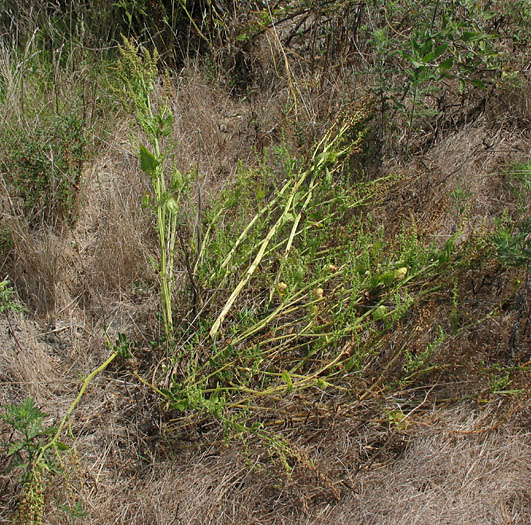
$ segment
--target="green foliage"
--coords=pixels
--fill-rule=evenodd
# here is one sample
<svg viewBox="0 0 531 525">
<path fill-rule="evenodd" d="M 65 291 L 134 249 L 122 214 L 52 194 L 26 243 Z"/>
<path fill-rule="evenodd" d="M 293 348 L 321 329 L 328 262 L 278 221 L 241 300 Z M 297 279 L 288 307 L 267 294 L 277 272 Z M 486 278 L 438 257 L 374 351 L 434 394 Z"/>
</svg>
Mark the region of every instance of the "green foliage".
<svg viewBox="0 0 531 525">
<path fill-rule="evenodd" d="M 53 116 L 47 121 L 42 121 L 30 131 L 23 129 L 2 129 L 1 138 L 4 145 L 1 161 L 6 175 L 6 181 L 12 192 L 12 196 L 20 200 L 24 214 L 32 225 L 36 225 L 53 222 L 58 219 L 70 222 L 75 221 L 77 196 L 86 153 L 87 140 L 84 134 L 84 122 L 73 115 L 67 117 Z"/>
<path fill-rule="evenodd" d="M 407 376 L 403 381 L 407 382 L 412 375 L 420 371 L 427 369 L 430 363 L 430 360 L 435 352 L 448 337 L 440 325 L 438 327 L 438 336 L 429 344 L 426 347 L 422 352 L 415 354 L 406 349 L 404 353 L 406 360 L 403 370 Z"/>
<path fill-rule="evenodd" d="M 403 142 L 407 154 L 412 137 L 429 122 L 445 117 L 447 101 L 454 100 L 457 107 L 460 103 L 454 95 L 456 84 L 461 95 L 461 101 L 481 95 L 481 90 L 507 80 L 512 76 L 507 70 L 507 55 L 502 43 L 506 36 L 502 31 L 496 13 L 483 3 L 460 0 L 449 2 L 436 1 L 413 5 L 409 2 L 374 0 L 367 7 L 368 23 L 361 28 L 367 32 L 367 43 L 370 50 L 377 81 L 374 91 L 380 99 L 382 124 L 394 134 L 397 140 Z M 392 129 L 397 114 L 402 114 L 406 120 L 407 129 Z M 393 30 L 397 26 L 409 29 L 400 31 Z"/>
<path fill-rule="evenodd" d="M 2 441 L 1 445 L 7 449 L 7 456 L 12 458 L 10 469 L 19 471 L 19 481 L 22 486 L 21 496 L 18 508 L 18 523 L 32 525 L 41 524 L 45 506 L 45 489 L 50 479 L 61 470 L 58 461 L 61 452 L 69 448 L 59 441 L 54 442 L 54 447 L 47 447 L 56 432 L 56 428 L 44 426 L 43 420 L 46 416 L 35 404 L 31 398 L 27 398 L 23 403 L 4 406 L 5 411 L 0 417 L 4 421 L 13 429 L 14 433 L 9 442 Z"/>
<path fill-rule="evenodd" d="M 27 398 L 21 405 L 5 405 L 5 413 L 0 414 L 0 418 L 13 428 L 17 433 L 18 438 L 9 442 L 2 442 L 3 446 L 7 448 L 7 457 L 13 456 L 12 468 L 22 470 L 21 477 L 22 482 L 27 481 L 31 475 L 31 467 L 37 458 L 42 462 L 42 469 L 52 473 L 57 471 L 53 452 L 49 450 L 39 457 L 41 451 L 44 445 L 57 430 L 53 427 L 43 427 L 43 420 L 46 416 L 35 404 L 31 398 Z M 65 450 L 66 446 L 59 444 L 60 450 Z"/>
<path fill-rule="evenodd" d="M 134 116 L 137 124 L 144 133 L 151 147 L 139 146 L 140 167 L 150 179 L 153 193 L 153 201 L 149 194 L 144 200 L 143 205 L 152 209 L 156 222 L 156 228 L 160 249 L 157 269 L 161 285 L 161 302 L 165 337 L 169 342 L 173 337 L 173 323 L 172 296 L 174 285 L 174 270 L 175 248 L 180 211 L 181 199 L 186 196 L 190 176 L 185 176 L 176 168 L 167 176 L 164 167 L 163 139 L 170 135 L 174 119 L 173 114 L 166 100 L 159 101 L 158 108 L 154 108 L 152 98 L 158 73 L 158 52 L 150 53 L 146 48 L 138 49 L 133 42 L 123 37 L 123 43 L 119 46 L 120 56 L 116 68 L 117 80 L 114 91 L 120 98 L 125 109 Z M 190 269 L 189 276 L 193 286 L 194 275 Z M 196 246 L 198 253 L 202 247 Z"/>
<path fill-rule="evenodd" d="M 528 269 L 531 265 L 531 218 L 527 218 L 517 225 L 512 224 L 506 221 L 498 221 L 498 229 L 493 239 L 495 244 L 499 260 L 506 266 L 522 266 Z"/>
<path fill-rule="evenodd" d="M 83 506 L 81 501 L 78 499 L 72 507 L 62 504 L 58 506 L 62 510 L 75 522 L 77 519 L 89 516 L 89 513 L 83 510 Z"/>
<path fill-rule="evenodd" d="M 517 370 L 521 369 L 525 370 L 525 367 L 506 368 L 497 363 L 485 371 L 489 373 L 490 385 L 490 393 L 493 395 L 515 396 L 524 392 L 522 389 L 511 389 L 510 387 L 513 381 L 513 373 Z"/>
<path fill-rule="evenodd" d="M 133 119 L 140 139 L 132 139 L 140 167 L 151 185 L 141 204 L 153 213 L 159 252 L 154 267 L 160 280 L 163 337 L 151 345 L 156 349 L 163 340 L 166 358 L 156 369 L 157 381 L 142 381 L 159 395 L 172 415 L 174 428 L 189 425 L 191 417 L 214 418 L 222 424 L 228 436 L 256 435 L 277 454 L 288 473 L 291 469 L 288 459 L 304 460 L 293 447 L 266 428 L 279 401 L 295 399 L 320 411 L 315 400 L 337 393 L 357 392 L 364 380 L 391 371 L 387 345 L 443 286 L 445 300 L 450 298 L 449 331 L 454 337 L 462 328 L 462 279 L 451 271 L 468 262 L 456 246 L 460 231 L 441 245 L 427 242 L 412 218 L 391 233 L 378 224 L 379 207 L 391 189 L 403 182 L 398 174 L 363 182 L 350 172 L 348 160 L 365 146 L 369 122 L 379 127 L 381 141 L 408 154 L 423 140 L 429 141 L 467 115 L 470 101 L 486 97 L 485 89 L 516 82 L 517 73 L 505 60 L 501 18 L 497 20 L 486 3 L 464 0 L 424 2 L 369 0 L 365 2 L 294 1 L 271 8 L 260 2 L 221 4 L 199 1 L 116 0 L 108 11 L 121 14 L 123 33 L 138 37 L 121 41 L 109 91 Z M 276 35 L 275 50 L 283 54 L 291 95 L 283 105 L 284 116 L 291 117 L 291 101 L 304 107 L 294 125 L 303 154 L 295 154 L 285 143 L 267 149 L 257 169 L 243 168 L 203 214 L 204 241 L 191 239 L 183 210 L 194 174 L 180 172 L 171 162 L 174 115 L 166 92 L 172 88 L 158 70 L 162 61 L 173 62 L 182 26 L 188 26 L 208 48 L 223 42 L 212 55 L 226 57 L 234 46 L 242 60 L 228 70 L 240 77 L 254 60 L 247 60 L 255 37 L 265 32 Z M 91 89 L 73 81 L 75 95 L 61 99 L 70 83 L 55 82 L 68 72 L 83 75 L 74 65 L 89 37 L 83 34 L 85 7 L 78 3 L 69 27 L 62 3 L 47 3 L 38 15 L 48 22 L 35 32 L 35 43 L 43 48 L 35 59 L 31 46 L 25 50 L 18 84 L 0 75 L 0 101 L 18 100 L 19 110 L 2 131 L 2 161 L 13 202 L 18 203 L 32 225 L 75 219 L 77 194 L 83 162 L 87 158 L 89 113 L 104 119 L 113 113 L 102 106 L 68 105 Z M 22 513 L 33 524 L 41 520 L 46 477 L 59 470 L 62 445 L 58 438 L 91 379 L 117 356 L 132 360 L 133 343 L 121 332 L 114 341 L 106 340 L 112 356 L 88 378 L 57 429 L 45 428 L 42 414 L 29 399 L 19 407 L 9 405 L 3 419 L 16 431 L 16 440 L 6 445 L 14 465 L 22 470 L 23 496 L 31 503 Z M 359 24 L 352 30 L 354 47 L 340 59 L 353 62 L 375 98 L 350 103 L 310 149 L 306 142 L 326 121 L 326 111 L 314 100 L 335 99 L 315 90 L 341 83 L 347 69 L 332 63 L 336 42 L 350 40 L 336 37 L 334 23 L 340 13 L 355 13 Z M 528 217 L 529 163 L 516 167 L 507 180 L 516 197 L 517 209 L 500 220 L 495 234 L 490 240 L 502 265 L 529 268 L 531 223 Z M 401 384 L 407 384 L 432 369 L 433 356 L 449 337 L 441 326 L 424 348 L 398 347 L 395 356 L 402 358 Z M 200 283 L 206 299 L 184 323 L 174 323 L 174 296 L 177 253 L 185 259 L 191 284 Z M 451 194 L 456 230 L 469 211 L 469 194 L 457 187 Z M 0 312 L 18 309 L 7 281 L 0 282 Z M 491 376 L 491 392 L 504 393 L 512 382 L 508 372 Z M 387 412 L 389 424 L 403 431 L 409 421 L 401 408 Z M 527 32 L 520 26 L 508 40 L 517 47 L 528 43 Z M 73 519 L 85 516 L 80 501 L 61 508 Z M 525 3 L 513 2 L 505 16 L 524 18 Z M 286 24 L 277 31 L 277 21 L 286 19 L 300 34 L 291 34 Z M 305 111 L 316 127 L 306 135 Z M 324 70 L 341 72 L 331 84 Z M 233 14 L 238 26 L 227 26 Z M 295 56 L 305 59 L 292 68 Z M 310 75 L 325 63 L 317 78 Z M 457 108 L 448 122 L 448 108 Z M 347 89 L 339 98 L 353 95 Z M 109 30 L 110 43 L 116 30 Z"/>
<path fill-rule="evenodd" d="M 207 215 L 205 241 L 199 267 L 202 283 L 210 292 L 208 314 L 195 325 L 176 333 L 175 341 L 187 341 L 163 369 L 164 377 L 171 378 L 166 386 L 157 390 L 179 416 L 173 421 L 176 427 L 191 414 L 214 417 L 233 433 L 254 433 L 267 442 L 273 435 L 254 426 L 261 423 L 270 403 L 280 397 L 311 395 L 316 392 L 355 387 L 357 374 L 375 360 L 379 346 L 430 290 L 440 273 L 454 262 L 456 233 L 442 248 L 427 244 L 411 224 L 399 236 L 390 240 L 383 228 L 377 225 L 370 212 L 385 188 L 400 184 L 400 176 L 391 176 L 363 184 L 351 182 L 348 174 L 337 175 L 354 142 L 358 145 L 368 116 L 358 117 L 348 123 L 339 118 L 332 132 L 326 133 L 309 160 L 294 158 L 284 146 L 266 154 L 258 176 L 251 170 L 240 170 L 238 179 L 220 194 Z M 411 356 L 407 371 L 409 375 L 428 366 L 429 358 L 446 336 L 442 334 L 421 355 Z M 144 163 L 151 169 L 156 165 L 150 155 L 145 155 Z"/>
<path fill-rule="evenodd" d="M 16 312 L 21 312 L 26 309 L 16 301 L 15 297 L 15 293 L 12 287 L 9 286 L 9 282 L 6 278 L 2 281 L 0 281 L 0 313 L 3 313 L 7 311 Z"/>
<path fill-rule="evenodd" d="M 529 269 L 531 265 L 531 222 L 529 200 L 531 196 L 531 162 L 516 165 L 506 173 L 506 183 L 516 199 L 516 211 L 511 215 L 507 212 L 497 220 L 497 230 L 493 237 L 499 260 L 506 266 L 523 267 Z"/>
<path fill-rule="evenodd" d="M 46 416 L 35 404 L 31 398 L 27 398 L 21 405 L 13 404 L 4 406 L 5 412 L 0 416 L 15 432 L 8 442 L 2 441 L 1 445 L 7 448 L 7 456 L 13 458 L 11 468 L 15 468 L 21 471 L 20 480 L 22 486 L 18 509 L 18 523 L 26 525 L 41 525 L 45 509 L 45 492 L 47 485 L 53 476 L 57 474 L 65 474 L 62 453 L 69 450 L 68 446 L 59 440 L 67 424 L 72 413 L 79 403 L 91 381 L 99 374 L 119 355 L 124 355 L 123 347 L 124 343 L 123 339 L 119 338 L 120 347 L 108 357 L 106 361 L 93 371 L 85 378 L 78 394 L 64 415 L 58 427 L 44 426 L 43 420 Z M 75 516 L 82 508 L 76 503 L 72 511 Z"/>
<path fill-rule="evenodd" d="M 125 359 L 131 358 L 132 356 L 131 348 L 132 344 L 128 339 L 126 334 L 120 332 L 117 337 L 114 343 L 111 342 L 106 332 L 105 334 L 107 339 L 107 345 L 110 351 Z"/>
</svg>

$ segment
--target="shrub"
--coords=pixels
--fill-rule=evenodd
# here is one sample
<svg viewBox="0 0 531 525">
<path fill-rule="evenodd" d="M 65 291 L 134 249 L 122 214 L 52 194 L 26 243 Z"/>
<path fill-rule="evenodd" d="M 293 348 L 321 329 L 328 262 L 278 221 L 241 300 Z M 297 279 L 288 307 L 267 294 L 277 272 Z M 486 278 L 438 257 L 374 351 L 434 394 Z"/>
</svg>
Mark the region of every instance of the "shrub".
<svg viewBox="0 0 531 525">
<path fill-rule="evenodd" d="M 6 181 L 10 193 L 20 205 L 24 214 L 33 227 L 44 223 L 71 222 L 75 220 L 76 202 L 85 154 L 86 139 L 83 133 L 83 121 L 74 115 L 62 116 L 53 115 L 48 121 L 42 121 L 31 131 L 20 128 L 2 130 L 1 140 L 4 144 L 4 151 L 1 162 L 6 174 Z"/>
</svg>

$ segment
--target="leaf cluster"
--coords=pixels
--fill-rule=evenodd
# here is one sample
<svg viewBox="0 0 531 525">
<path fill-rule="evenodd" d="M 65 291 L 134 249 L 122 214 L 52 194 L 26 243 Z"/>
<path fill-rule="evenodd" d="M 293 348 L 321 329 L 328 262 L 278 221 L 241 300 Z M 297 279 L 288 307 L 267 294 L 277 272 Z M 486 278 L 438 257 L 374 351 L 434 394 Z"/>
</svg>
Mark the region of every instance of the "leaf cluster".
<svg viewBox="0 0 531 525">
<path fill-rule="evenodd" d="M 4 421 L 16 432 L 16 439 L 1 443 L 7 450 L 7 456 L 13 458 L 11 469 L 21 469 L 21 482 L 27 481 L 31 475 L 34 464 L 37 460 L 40 468 L 48 472 L 55 473 L 57 469 L 54 453 L 51 449 L 42 454 L 43 449 L 57 431 L 56 427 L 44 426 L 43 420 L 46 416 L 35 404 L 31 398 L 27 398 L 20 404 L 5 405 L 5 411 L 0 417 Z M 60 450 L 65 450 L 69 447 L 58 442 L 56 447 Z"/>
</svg>

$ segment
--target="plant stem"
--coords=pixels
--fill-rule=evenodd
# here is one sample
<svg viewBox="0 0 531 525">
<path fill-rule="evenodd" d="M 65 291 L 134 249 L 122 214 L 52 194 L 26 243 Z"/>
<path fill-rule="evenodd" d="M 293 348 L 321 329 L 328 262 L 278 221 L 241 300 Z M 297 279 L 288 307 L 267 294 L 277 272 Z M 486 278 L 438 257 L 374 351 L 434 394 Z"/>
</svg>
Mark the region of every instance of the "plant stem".
<svg viewBox="0 0 531 525">
<path fill-rule="evenodd" d="M 120 354 L 117 352 L 113 352 L 107 360 L 94 370 L 85 378 L 78 394 L 63 417 L 59 426 L 58 427 L 56 432 L 53 437 L 46 445 L 42 447 L 37 458 L 37 463 L 41 460 L 47 450 L 53 446 L 56 446 L 58 440 L 70 416 L 80 401 L 84 394 L 86 389 L 92 380 L 99 374 L 107 368 L 107 366 Z"/>
</svg>

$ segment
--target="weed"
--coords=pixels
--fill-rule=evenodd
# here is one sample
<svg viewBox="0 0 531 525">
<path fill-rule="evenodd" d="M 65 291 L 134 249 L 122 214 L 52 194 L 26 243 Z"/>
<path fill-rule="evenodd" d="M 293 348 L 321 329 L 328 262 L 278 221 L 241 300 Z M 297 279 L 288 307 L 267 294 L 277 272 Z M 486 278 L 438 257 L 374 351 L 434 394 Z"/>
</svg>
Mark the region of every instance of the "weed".
<svg viewBox="0 0 531 525">
<path fill-rule="evenodd" d="M 531 263 L 531 218 L 524 219 L 520 224 L 515 224 L 510 218 L 506 217 L 497 220 L 497 230 L 493 237 L 499 259 L 505 266 L 523 267 L 529 270 Z"/>
<path fill-rule="evenodd" d="M 43 420 L 46 416 L 35 404 L 32 398 L 27 398 L 21 405 L 8 405 L 4 406 L 5 412 L 0 416 L 17 434 L 17 439 L 1 443 L 8 449 L 7 456 L 14 458 L 11 467 L 21 470 L 20 479 L 22 489 L 18 509 L 18 523 L 26 525 L 41 525 L 46 506 L 45 497 L 45 490 L 51 479 L 57 474 L 63 474 L 61 454 L 70 448 L 60 441 L 62 433 L 68 423 L 72 413 L 79 403 L 91 381 L 99 374 L 118 356 L 129 357 L 128 346 L 124 338 L 120 337 L 115 346 L 111 346 L 114 350 L 107 360 L 94 370 L 84 379 L 78 395 L 70 405 L 60 422 L 59 427 L 43 427 Z M 82 508 L 76 503 L 74 507 L 74 513 Z"/>
<path fill-rule="evenodd" d="M 21 305 L 15 298 L 15 293 L 12 287 L 9 286 L 9 282 L 6 278 L 2 281 L 0 281 L 0 313 L 3 313 L 7 311 L 16 312 L 21 312 L 25 310 L 24 306 Z"/>
<path fill-rule="evenodd" d="M 521 389 L 511 389 L 509 388 L 512 383 L 511 375 L 512 369 L 506 369 L 496 364 L 491 368 L 490 379 L 490 393 L 493 395 L 499 395 L 514 396 L 525 392 Z"/>
<path fill-rule="evenodd" d="M 31 398 L 27 398 L 21 405 L 8 405 L 4 407 L 5 411 L 0 417 L 17 432 L 20 438 L 14 441 L 1 443 L 8 448 L 7 457 L 13 456 L 12 469 L 22 469 L 21 481 L 26 482 L 31 476 L 31 468 L 45 443 L 57 430 L 53 427 L 43 428 L 43 420 L 46 416 L 35 404 Z M 47 450 L 40 459 L 44 471 L 56 472 L 54 458 L 51 450 Z"/>
<path fill-rule="evenodd" d="M 180 333 L 176 340 L 186 340 L 186 345 L 163 371 L 169 382 L 164 388 L 149 384 L 168 401 L 167 407 L 182 413 L 170 423 L 174 429 L 191 414 L 207 414 L 221 422 L 228 432 L 253 434 L 272 446 L 272 431 L 256 431 L 255 425 L 262 422 L 270 403 L 280 397 L 311 395 L 313 391 L 338 390 L 355 381 L 356 373 L 377 356 L 379 346 L 427 291 L 421 290 L 453 259 L 455 238 L 450 239 L 443 248 L 424 244 L 414 225 L 392 242 L 387 241 L 384 229 L 376 225 L 366 208 L 374 204 L 385 187 L 399 180 L 386 178 L 351 187 L 334 178 L 351 151 L 363 141 L 363 125 L 367 119 L 362 110 L 347 124 L 341 121 L 318 144 L 308 166 L 299 160 L 283 159 L 288 152 L 278 148 L 273 159 L 282 163 L 283 184 L 266 199 L 257 190 L 264 184 L 244 171 L 232 188 L 222 193 L 208 216 L 207 243 L 201 259 L 203 268 L 212 268 L 207 282 L 212 294 L 208 301 L 213 304 L 220 295 L 225 305 L 213 320 L 205 319 L 194 334 Z M 427 367 L 431 355 L 446 336 L 441 332 L 438 339 L 420 355 L 411 357 L 406 371 L 410 375 Z M 239 197 L 245 217 L 255 211 L 246 224 L 234 208 L 235 194 Z M 227 300 L 225 295 L 228 283 L 234 288 Z M 252 287 L 253 294 L 245 294 L 245 287 Z M 283 447 L 278 453 L 287 458 Z"/>
<path fill-rule="evenodd" d="M 372 58 L 376 79 L 375 91 L 380 107 L 382 133 L 388 126 L 387 122 L 396 120 L 396 115 L 402 114 L 406 123 L 406 130 L 390 128 L 407 155 L 410 148 L 411 140 L 426 122 L 440 119 L 453 90 L 452 86 L 456 81 L 463 97 L 501 81 L 507 80 L 500 51 L 496 41 L 501 38 L 490 11 L 481 4 L 462 1 L 448 3 L 437 1 L 418 9 L 407 9 L 397 1 L 391 4 L 377 0 L 370 7 L 381 6 L 380 16 L 368 10 L 368 23 L 362 28 L 373 35 L 367 41 L 372 51 Z M 405 38 L 403 33 L 394 31 L 392 19 L 401 26 L 407 25 L 409 38 Z M 397 77 L 403 79 L 401 84 L 396 82 Z"/>
<path fill-rule="evenodd" d="M 518 164 L 506 173 L 507 185 L 516 199 L 517 208 L 512 217 L 507 210 L 496 222 L 496 231 L 492 238 L 494 242 L 499 260 L 506 266 L 523 267 L 528 271 L 531 266 L 531 219 L 529 215 L 529 197 L 531 193 L 531 164 L 527 163 Z"/>
<path fill-rule="evenodd" d="M 429 365 L 429 361 L 434 353 L 440 346 L 446 340 L 447 336 L 440 324 L 438 327 L 438 335 L 420 354 L 413 354 L 407 350 L 405 351 L 406 363 L 404 366 L 404 372 L 410 376 L 428 367 Z"/>
<path fill-rule="evenodd" d="M 5 169 L 7 186 L 12 190 L 13 197 L 20 199 L 23 211 L 30 224 L 35 226 L 40 224 L 58 220 L 62 220 L 70 223 L 75 220 L 77 199 L 87 143 L 84 133 L 84 122 L 73 115 L 68 117 L 52 116 L 48 123 L 44 120 L 30 132 L 21 129 L 5 131 L 1 138 L 5 145 L 2 163 Z"/>
<path fill-rule="evenodd" d="M 529 209 L 529 195 L 531 195 L 531 160 L 523 163 L 519 163 L 513 166 L 506 174 L 507 183 L 511 191 L 517 200 L 517 207 L 518 213 L 525 215 Z"/>
<path fill-rule="evenodd" d="M 56 459 L 60 452 L 69 448 L 56 440 L 53 448 L 46 446 L 50 439 L 56 432 L 55 427 L 43 427 L 43 419 L 47 416 L 40 411 L 31 398 L 27 398 L 21 405 L 5 405 L 5 412 L 0 417 L 17 433 L 17 439 L 1 443 L 7 450 L 7 456 L 12 458 L 10 468 L 19 470 L 22 490 L 18 513 L 18 522 L 22 524 L 41 524 L 45 506 L 44 492 L 49 477 L 59 472 Z"/>
<path fill-rule="evenodd" d="M 158 56 L 156 51 L 151 55 L 147 49 L 138 50 L 133 43 L 124 37 L 120 50 L 120 57 L 117 67 L 117 75 L 121 84 L 114 89 L 122 101 L 125 108 L 134 115 L 137 124 L 145 134 L 153 151 L 140 144 L 139 151 L 140 168 L 150 177 L 153 193 L 153 203 L 148 194 L 144 204 L 151 207 L 156 220 L 156 226 L 159 245 L 159 260 L 156 266 L 161 285 L 161 298 L 164 332 L 167 340 L 173 339 L 173 322 L 172 296 L 174 285 L 174 267 L 176 240 L 178 235 L 179 204 L 186 187 L 185 178 L 176 167 L 167 179 L 163 165 L 164 155 L 161 149 L 161 140 L 170 135 L 174 117 L 169 105 L 164 103 L 158 110 L 154 108 L 152 98 L 158 72 L 157 66 Z"/>
</svg>

